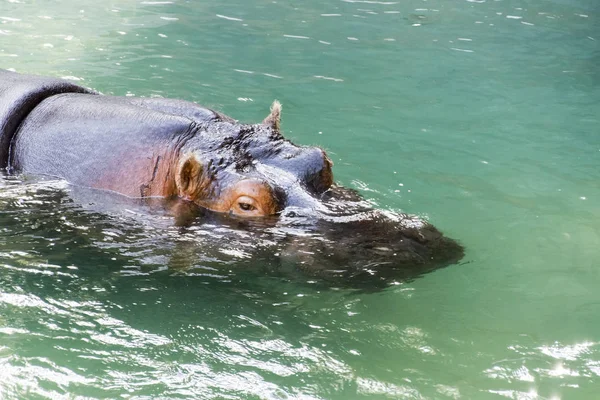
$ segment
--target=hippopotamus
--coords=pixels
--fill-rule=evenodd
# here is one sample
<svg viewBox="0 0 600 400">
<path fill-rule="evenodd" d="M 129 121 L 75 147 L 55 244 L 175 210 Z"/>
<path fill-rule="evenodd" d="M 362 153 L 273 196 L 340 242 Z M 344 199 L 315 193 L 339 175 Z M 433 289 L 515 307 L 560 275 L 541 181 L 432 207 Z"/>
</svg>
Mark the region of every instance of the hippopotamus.
<svg viewBox="0 0 600 400">
<path fill-rule="evenodd" d="M 357 191 L 337 185 L 334 181 L 331 160 L 323 148 L 297 145 L 283 137 L 281 126 L 281 103 L 274 101 L 268 115 L 261 123 L 245 124 L 214 110 L 184 100 L 155 98 L 107 96 L 64 80 L 0 70 L 0 167 L 12 174 L 40 175 L 63 179 L 76 186 L 109 191 L 133 198 L 156 198 L 173 199 L 213 213 L 223 220 L 284 225 L 304 230 L 310 234 L 293 236 L 279 253 L 318 274 L 349 277 L 376 276 L 384 280 L 413 277 L 434 269 L 457 262 L 464 256 L 464 248 L 456 241 L 445 236 L 430 223 L 416 216 L 373 208 Z"/>
</svg>

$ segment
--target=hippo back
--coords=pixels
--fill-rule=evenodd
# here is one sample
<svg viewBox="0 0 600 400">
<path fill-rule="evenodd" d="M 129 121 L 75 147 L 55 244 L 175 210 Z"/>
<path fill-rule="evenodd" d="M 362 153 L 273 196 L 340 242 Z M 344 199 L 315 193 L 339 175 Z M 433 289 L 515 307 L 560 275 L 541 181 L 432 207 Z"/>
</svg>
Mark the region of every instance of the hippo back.
<svg viewBox="0 0 600 400">
<path fill-rule="evenodd" d="M 183 144 L 213 122 L 222 120 L 220 114 L 191 102 L 179 100 L 108 96 L 83 93 L 63 93 L 45 98 L 24 118 L 12 136 L 8 153 L 8 172 L 50 176 L 65 179 L 71 184 L 110 190 L 132 197 L 145 197 L 151 195 L 172 195 L 170 185 L 161 186 L 162 178 L 167 179 L 172 160 L 176 159 Z"/>
<path fill-rule="evenodd" d="M 9 146 L 13 136 L 20 124 L 35 107 L 42 101 L 51 96 L 62 93 L 95 93 L 92 91 L 73 84 L 62 79 L 20 74 L 5 70 L 0 69 L 0 168 L 7 168 Z"/>
</svg>

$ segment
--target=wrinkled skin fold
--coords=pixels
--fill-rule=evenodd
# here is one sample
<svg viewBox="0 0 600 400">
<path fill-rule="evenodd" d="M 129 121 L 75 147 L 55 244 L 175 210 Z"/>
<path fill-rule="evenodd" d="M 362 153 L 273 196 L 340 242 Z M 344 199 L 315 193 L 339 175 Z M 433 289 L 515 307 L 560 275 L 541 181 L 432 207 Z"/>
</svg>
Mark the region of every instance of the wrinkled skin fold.
<svg viewBox="0 0 600 400">
<path fill-rule="evenodd" d="M 464 255 L 463 247 L 427 222 L 410 215 L 374 209 L 355 191 L 334 184 L 332 165 L 325 151 L 317 147 L 298 146 L 283 137 L 280 125 L 281 105 L 275 101 L 268 116 L 259 124 L 243 124 L 215 111 L 182 100 L 104 96 L 62 80 L 21 74 L 0 70 L 0 166 L 12 174 L 28 174 L 61 178 L 76 186 L 107 190 L 132 198 L 177 200 L 171 210 L 177 224 L 183 227 L 195 223 L 199 215 L 210 215 L 213 221 L 279 241 L 276 253 L 281 263 L 327 281 L 361 285 L 366 282 L 384 283 L 413 278 L 431 270 L 458 262 Z"/>
</svg>

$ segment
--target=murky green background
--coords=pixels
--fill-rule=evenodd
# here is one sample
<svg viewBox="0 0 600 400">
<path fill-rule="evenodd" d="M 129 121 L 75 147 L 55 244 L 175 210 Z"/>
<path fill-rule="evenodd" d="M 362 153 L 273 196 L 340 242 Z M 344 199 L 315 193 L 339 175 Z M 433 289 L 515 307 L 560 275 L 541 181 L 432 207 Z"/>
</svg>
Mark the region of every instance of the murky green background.
<svg viewBox="0 0 600 400">
<path fill-rule="evenodd" d="M 422 215 L 467 247 L 466 262 L 375 293 L 327 290 L 265 276 L 224 279 L 184 272 L 169 264 L 170 244 L 179 240 L 167 217 L 127 218 L 124 214 L 87 211 L 69 194 L 71 189 L 62 182 L 34 183 L 11 179 L 0 181 L 0 399 L 136 398 L 351 399 L 365 398 L 452 399 L 595 399 L 600 391 L 600 4 L 595 0 L 434 0 L 370 1 L 362 0 L 104 1 L 55 1 L 11 0 L 0 3 L 0 67 L 72 79 L 107 94 L 174 97 L 195 101 L 249 122 L 263 119 L 274 97 L 284 103 L 284 130 L 297 143 L 324 145 L 335 163 L 336 180 L 360 190 L 380 206 Z"/>
</svg>

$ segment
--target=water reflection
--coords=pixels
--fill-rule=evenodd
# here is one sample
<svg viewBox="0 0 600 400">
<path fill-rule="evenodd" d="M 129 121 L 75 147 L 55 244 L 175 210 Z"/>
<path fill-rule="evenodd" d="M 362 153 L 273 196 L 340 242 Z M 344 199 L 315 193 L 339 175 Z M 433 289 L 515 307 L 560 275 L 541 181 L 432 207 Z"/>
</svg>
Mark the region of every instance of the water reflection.
<svg viewBox="0 0 600 400">
<path fill-rule="evenodd" d="M 67 186 L 62 181 L 19 183 L 13 179 L 0 194 L 0 200 L 4 215 L 3 226 L 19 226 L 9 233 L 20 235 L 17 240 L 11 240 L 8 256 L 18 250 L 28 255 L 19 259 L 19 268 L 37 273 L 68 276 L 73 270 L 60 267 L 66 259 L 83 259 L 86 251 L 100 252 L 122 266 L 118 273 L 125 275 L 146 275 L 164 271 L 226 282 L 244 280 L 254 275 L 280 278 L 303 284 L 318 284 L 322 286 L 378 288 L 390 283 L 413 278 L 462 258 L 462 249 L 458 246 L 456 256 L 444 254 L 445 245 L 451 251 L 454 241 L 442 238 L 440 244 L 414 243 L 411 235 L 430 235 L 418 218 L 387 213 L 374 214 L 367 202 L 331 204 L 331 216 L 314 221 L 312 217 L 301 217 L 301 211 L 290 211 L 280 218 L 253 220 L 243 220 L 209 211 L 178 200 L 167 201 L 160 199 L 131 199 L 107 192 Z M 421 260 L 415 254 L 424 246 L 432 246 L 431 258 L 440 257 L 440 261 Z M 30 256 L 31 249 L 41 247 L 44 263 Z M 397 230 L 401 224 L 407 231 L 399 236 Z"/>
</svg>

